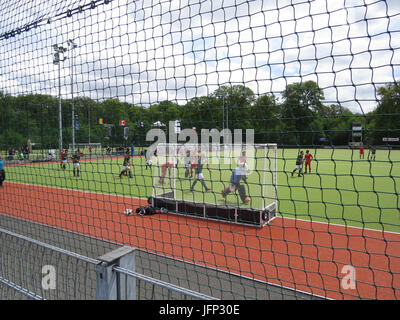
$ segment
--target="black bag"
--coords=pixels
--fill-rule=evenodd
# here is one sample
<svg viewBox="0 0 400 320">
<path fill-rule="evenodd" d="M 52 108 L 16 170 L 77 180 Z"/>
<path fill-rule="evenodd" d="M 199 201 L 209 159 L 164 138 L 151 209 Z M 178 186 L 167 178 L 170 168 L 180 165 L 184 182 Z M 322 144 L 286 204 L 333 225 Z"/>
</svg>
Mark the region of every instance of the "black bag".
<svg viewBox="0 0 400 320">
<path fill-rule="evenodd" d="M 149 206 L 142 206 L 136 209 L 136 213 L 140 215 L 153 215 L 161 213 L 166 213 L 167 210 L 163 208 L 162 208 L 159 210 L 153 207 Z"/>
</svg>

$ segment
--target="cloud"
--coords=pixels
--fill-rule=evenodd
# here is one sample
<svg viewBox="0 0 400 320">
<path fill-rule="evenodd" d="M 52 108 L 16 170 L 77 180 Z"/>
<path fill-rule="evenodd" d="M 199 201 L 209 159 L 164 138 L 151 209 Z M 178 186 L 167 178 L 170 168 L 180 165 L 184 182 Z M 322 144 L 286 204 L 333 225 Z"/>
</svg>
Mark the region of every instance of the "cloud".
<svg viewBox="0 0 400 320">
<path fill-rule="evenodd" d="M 60 19 L 54 19 L 51 24 L 43 23 L 37 28 L 6 39 L 1 39 L 0 86 L 11 94 L 38 93 L 56 95 L 58 86 L 58 68 L 52 64 L 52 44 L 66 44 L 68 39 L 74 39 L 78 46 L 74 51 L 75 94 L 98 99 L 115 98 L 137 104 L 149 104 L 168 99 L 182 104 L 192 97 L 210 94 L 221 85 L 244 84 L 258 95 L 270 92 L 279 95 L 286 85 L 295 82 L 313 80 L 325 91 L 326 103 L 339 103 L 351 107 L 353 111 L 370 112 L 377 104 L 376 88 L 395 79 L 399 76 L 400 56 L 400 6 L 397 1 L 357 0 L 326 1 L 322 0 L 245 1 L 235 0 L 216 1 L 200 0 L 161 1 L 139 0 L 119 0 Z M 0 23 L 0 33 L 9 28 L 16 28 L 42 16 L 53 17 L 85 3 L 81 1 L 49 2 L 34 0 L 30 9 L 0 5 L 0 10 L 19 18 L 12 23 Z M 72 52 L 67 51 L 68 59 L 62 64 L 61 77 L 62 95 L 70 97 L 70 61 Z"/>
</svg>

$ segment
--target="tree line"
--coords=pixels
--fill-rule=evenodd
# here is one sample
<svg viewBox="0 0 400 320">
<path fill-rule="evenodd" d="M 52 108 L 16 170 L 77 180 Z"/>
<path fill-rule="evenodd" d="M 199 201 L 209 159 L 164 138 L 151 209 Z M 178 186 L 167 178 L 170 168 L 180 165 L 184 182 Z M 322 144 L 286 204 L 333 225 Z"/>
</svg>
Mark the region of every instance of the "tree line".
<svg viewBox="0 0 400 320">
<path fill-rule="evenodd" d="M 390 83 L 377 89 L 377 106 L 373 111 L 366 113 L 355 113 L 339 104 L 324 104 L 324 92 L 314 81 L 288 84 L 279 99 L 273 94 L 267 93 L 257 97 L 250 88 L 243 85 L 222 86 L 209 95 L 192 98 L 183 105 L 170 101 L 163 101 L 147 106 L 135 105 L 121 101 L 116 98 L 98 101 L 85 97 L 76 97 L 73 102 L 78 125 L 75 135 L 76 143 L 100 142 L 104 146 L 115 146 L 128 145 L 145 146 L 153 143 L 146 141 L 146 133 L 157 122 L 168 125 L 164 129 L 167 131 L 169 121 L 180 120 L 181 128 L 196 128 L 197 133 L 202 129 L 254 129 L 256 143 L 277 143 L 282 146 L 329 145 L 334 146 L 347 145 L 352 139 L 352 123 L 358 122 L 362 123 L 364 144 L 384 145 L 383 137 L 400 137 L 400 84 Z M 29 138 L 37 149 L 58 148 L 58 97 L 36 94 L 14 96 L 0 92 L 1 124 L 0 137 L 0 149 L 15 148 L 25 144 Z M 62 120 L 64 149 L 72 142 L 72 100 L 62 98 Z M 125 120 L 129 131 L 120 125 L 120 120 Z"/>
</svg>

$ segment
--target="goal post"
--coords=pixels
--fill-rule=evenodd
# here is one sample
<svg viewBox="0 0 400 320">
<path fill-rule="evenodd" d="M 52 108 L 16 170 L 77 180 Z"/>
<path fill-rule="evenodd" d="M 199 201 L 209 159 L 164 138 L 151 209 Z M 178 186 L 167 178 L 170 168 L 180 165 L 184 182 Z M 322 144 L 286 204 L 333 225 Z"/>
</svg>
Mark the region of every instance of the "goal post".
<svg viewBox="0 0 400 320">
<path fill-rule="evenodd" d="M 276 216 L 277 206 L 277 144 L 236 145 L 159 144 L 156 154 L 152 156 L 153 172 L 153 190 L 151 200 L 153 206 L 160 209 L 165 208 L 171 213 L 182 214 L 199 218 L 214 219 L 235 223 L 263 226 Z M 234 180 L 238 175 L 245 176 L 238 183 Z"/>
<path fill-rule="evenodd" d="M 258 148 L 263 151 L 262 160 L 263 158 L 263 169 L 262 173 L 263 177 L 262 188 L 262 207 L 264 211 L 272 214 L 275 213 L 276 215 L 277 207 L 277 194 L 278 178 L 277 171 L 278 173 L 277 162 L 278 157 L 277 152 L 277 144 L 262 144 L 256 145 L 256 149 Z"/>
</svg>

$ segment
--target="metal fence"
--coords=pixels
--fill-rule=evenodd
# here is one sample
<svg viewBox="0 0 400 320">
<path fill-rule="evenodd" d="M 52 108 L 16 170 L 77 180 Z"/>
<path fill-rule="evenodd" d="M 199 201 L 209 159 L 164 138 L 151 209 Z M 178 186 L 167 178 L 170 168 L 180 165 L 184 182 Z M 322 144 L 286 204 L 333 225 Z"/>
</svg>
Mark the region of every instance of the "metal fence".
<svg viewBox="0 0 400 320">
<path fill-rule="evenodd" d="M 126 246 L 120 247 L 96 259 L 80 255 L 70 251 L 50 245 L 46 243 L 2 229 L 0 229 L 1 243 L 14 243 L 14 246 L 7 246 L 1 252 L 1 270 L 15 270 L 12 274 L 8 273 L 10 280 L 0 276 L 0 281 L 3 285 L 14 291 L 15 295 L 21 295 L 28 298 L 40 300 L 47 299 L 81 299 L 92 298 L 104 300 L 136 299 L 136 279 L 173 291 L 186 296 L 198 299 L 213 299 L 212 297 L 135 272 L 135 249 Z"/>
<path fill-rule="evenodd" d="M 258 299 L 318 299 L 318 297 L 281 287 L 213 269 L 192 264 L 125 246 L 100 240 L 22 220 L 0 215 L 0 296 L 1 300 L 21 300 L 26 299 L 45 300 L 84 300 L 107 299 L 166 300 L 189 300 L 218 299 L 229 300 Z"/>
</svg>

